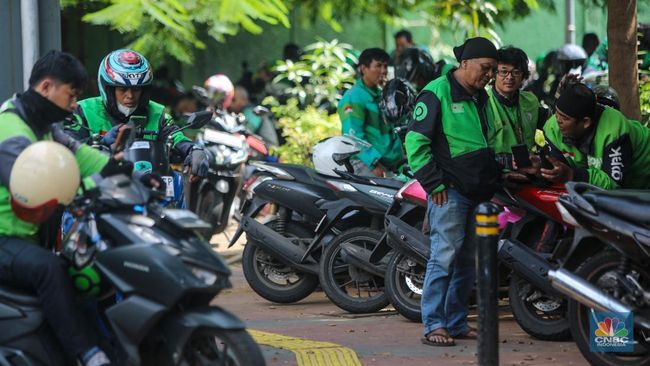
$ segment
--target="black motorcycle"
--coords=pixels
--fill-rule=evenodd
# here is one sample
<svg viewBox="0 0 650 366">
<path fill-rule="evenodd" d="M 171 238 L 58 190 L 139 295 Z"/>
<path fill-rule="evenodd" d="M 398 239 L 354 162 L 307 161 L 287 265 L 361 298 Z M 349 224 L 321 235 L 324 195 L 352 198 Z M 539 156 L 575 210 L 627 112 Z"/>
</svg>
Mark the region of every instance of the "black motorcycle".
<svg viewBox="0 0 650 366">
<path fill-rule="evenodd" d="M 245 164 L 249 157 L 249 148 L 244 136 L 238 133 L 240 125 L 233 121 L 234 117 L 220 112 L 215 114 L 205 130 L 197 134 L 197 143 L 203 146 L 208 155 L 210 168 L 208 176 L 191 188 L 196 194 L 196 201 L 192 201 L 189 206 L 200 218 L 211 224 L 211 228 L 204 233 L 208 238 L 225 230 L 228 224 L 233 204 L 242 185 Z"/>
<path fill-rule="evenodd" d="M 588 184 L 569 182 L 567 186 L 568 195 L 561 197 L 559 203 L 563 217 L 578 226 L 571 251 L 579 250 L 580 243 L 588 240 L 595 249 L 589 259 L 584 261 L 576 270 L 564 268 L 549 271 L 548 275 L 554 288 L 569 298 L 568 314 L 573 338 L 584 357 L 593 365 L 650 365 L 650 192 L 629 190 L 606 191 Z M 597 311 L 633 314 L 633 329 L 625 329 L 622 335 L 620 326 L 605 330 L 601 338 L 606 343 L 619 341 L 624 338 L 629 340 L 634 339 L 629 352 L 600 352 L 590 350 L 590 344 L 592 340 L 598 345 L 598 340 L 590 326 L 592 320 L 597 324 L 604 319 L 598 319 Z"/>
<path fill-rule="evenodd" d="M 319 263 L 326 245 L 337 235 L 345 230 L 357 227 L 371 227 L 373 218 L 363 206 L 346 198 L 339 198 L 332 189 L 346 190 L 351 189 L 364 192 L 369 196 L 380 195 L 389 200 L 402 183 L 389 179 L 378 179 L 367 177 L 359 177 L 343 172 L 340 179 L 318 174 L 315 170 L 297 165 L 253 162 L 257 170 L 253 180 L 246 185 L 247 198 L 242 207 L 242 220 L 230 244 L 232 246 L 242 233 L 246 231 L 248 242 L 243 253 L 242 264 L 248 284 L 261 296 L 273 302 L 286 303 L 296 302 L 311 294 L 318 284 Z M 255 219 L 259 212 L 270 203 L 277 207 L 277 212 L 264 224 Z M 338 157 L 341 166 L 355 154 L 343 154 Z"/>
<path fill-rule="evenodd" d="M 103 180 L 96 189 L 88 191 L 72 204 L 77 220 L 66 242 L 62 255 L 69 263 L 75 287 L 96 302 L 96 323 L 104 332 L 103 347 L 117 365 L 196 365 L 200 364 L 263 365 L 264 361 L 260 350 L 246 331 L 244 323 L 231 313 L 209 303 L 222 289 L 230 287 L 230 271 L 222 259 L 196 232 L 208 226 L 189 211 L 164 208 L 158 203 L 164 193 L 149 190 L 125 176 L 115 176 Z M 73 363 L 64 357 L 56 340 L 44 320 L 40 302 L 34 294 L 0 285 L 0 365 L 60 365 Z"/>
</svg>

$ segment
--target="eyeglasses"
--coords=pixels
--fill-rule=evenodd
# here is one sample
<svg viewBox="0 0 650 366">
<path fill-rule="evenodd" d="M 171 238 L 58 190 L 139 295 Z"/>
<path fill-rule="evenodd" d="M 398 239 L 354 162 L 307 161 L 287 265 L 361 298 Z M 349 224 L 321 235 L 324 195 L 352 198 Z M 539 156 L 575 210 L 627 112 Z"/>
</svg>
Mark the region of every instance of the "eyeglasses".
<svg viewBox="0 0 650 366">
<path fill-rule="evenodd" d="M 506 76 L 511 75 L 514 77 L 520 77 L 524 74 L 523 73 L 521 70 L 515 69 L 509 70 L 503 69 L 499 69 L 497 72 L 498 76 L 502 77 L 503 78 L 508 77 Z"/>
</svg>

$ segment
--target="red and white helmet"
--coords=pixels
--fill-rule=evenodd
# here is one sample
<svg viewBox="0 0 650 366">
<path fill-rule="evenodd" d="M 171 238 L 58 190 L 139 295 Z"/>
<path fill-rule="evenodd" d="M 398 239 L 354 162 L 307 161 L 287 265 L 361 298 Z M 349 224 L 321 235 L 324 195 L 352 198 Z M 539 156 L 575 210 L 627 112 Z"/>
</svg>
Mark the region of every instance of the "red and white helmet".
<svg viewBox="0 0 650 366">
<path fill-rule="evenodd" d="M 21 152 L 15 161 L 11 171 L 9 187 L 11 194 L 11 207 L 17 217 L 24 221 L 35 223 L 42 223 L 50 217 L 59 204 L 66 205 L 72 202 L 80 183 L 80 170 L 74 155 L 64 146 L 54 141 L 39 141 L 29 146 Z"/>
<path fill-rule="evenodd" d="M 208 78 L 204 83 L 204 87 L 207 93 L 211 107 L 226 110 L 231 104 L 234 97 L 234 86 L 230 79 L 225 74 L 217 74 Z"/>
</svg>

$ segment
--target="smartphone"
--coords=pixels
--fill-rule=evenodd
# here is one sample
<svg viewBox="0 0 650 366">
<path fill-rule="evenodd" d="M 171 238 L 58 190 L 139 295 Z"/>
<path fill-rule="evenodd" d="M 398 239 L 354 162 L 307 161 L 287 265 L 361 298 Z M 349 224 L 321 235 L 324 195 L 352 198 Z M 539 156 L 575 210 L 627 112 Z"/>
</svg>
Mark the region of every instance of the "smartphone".
<svg viewBox="0 0 650 366">
<path fill-rule="evenodd" d="M 547 144 L 547 146 L 545 146 L 541 149 L 540 154 L 541 168 L 549 170 L 554 168 L 553 164 L 547 159 L 547 157 L 550 153 L 550 148 Z"/>
<path fill-rule="evenodd" d="M 518 169 L 525 168 L 532 166 L 532 163 L 530 159 L 528 149 L 525 144 L 519 144 L 511 147 L 514 159 Z"/>
</svg>

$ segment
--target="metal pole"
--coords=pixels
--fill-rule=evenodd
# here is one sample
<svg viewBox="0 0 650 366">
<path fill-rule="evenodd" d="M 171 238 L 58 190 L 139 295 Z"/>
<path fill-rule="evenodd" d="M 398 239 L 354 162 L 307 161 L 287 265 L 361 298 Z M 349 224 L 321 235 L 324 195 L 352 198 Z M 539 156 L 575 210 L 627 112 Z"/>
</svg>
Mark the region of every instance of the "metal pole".
<svg viewBox="0 0 650 366">
<path fill-rule="evenodd" d="M 575 0 L 565 0 L 565 20 L 566 24 L 565 37 L 565 43 L 576 44 L 576 36 L 575 13 Z"/>
<path fill-rule="evenodd" d="M 39 21 L 38 0 L 21 0 L 21 22 L 22 44 L 22 62 L 23 84 L 26 91 L 27 89 L 32 67 L 38 59 L 39 55 Z"/>
<path fill-rule="evenodd" d="M 499 234 L 498 221 L 498 214 L 501 210 L 497 205 L 488 202 L 480 204 L 476 210 L 477 257 L 478 267 L 478 360 L 480 366 L 498 366 L 498 301 L 497 266 L 497 243 Z"/>
</svg>

